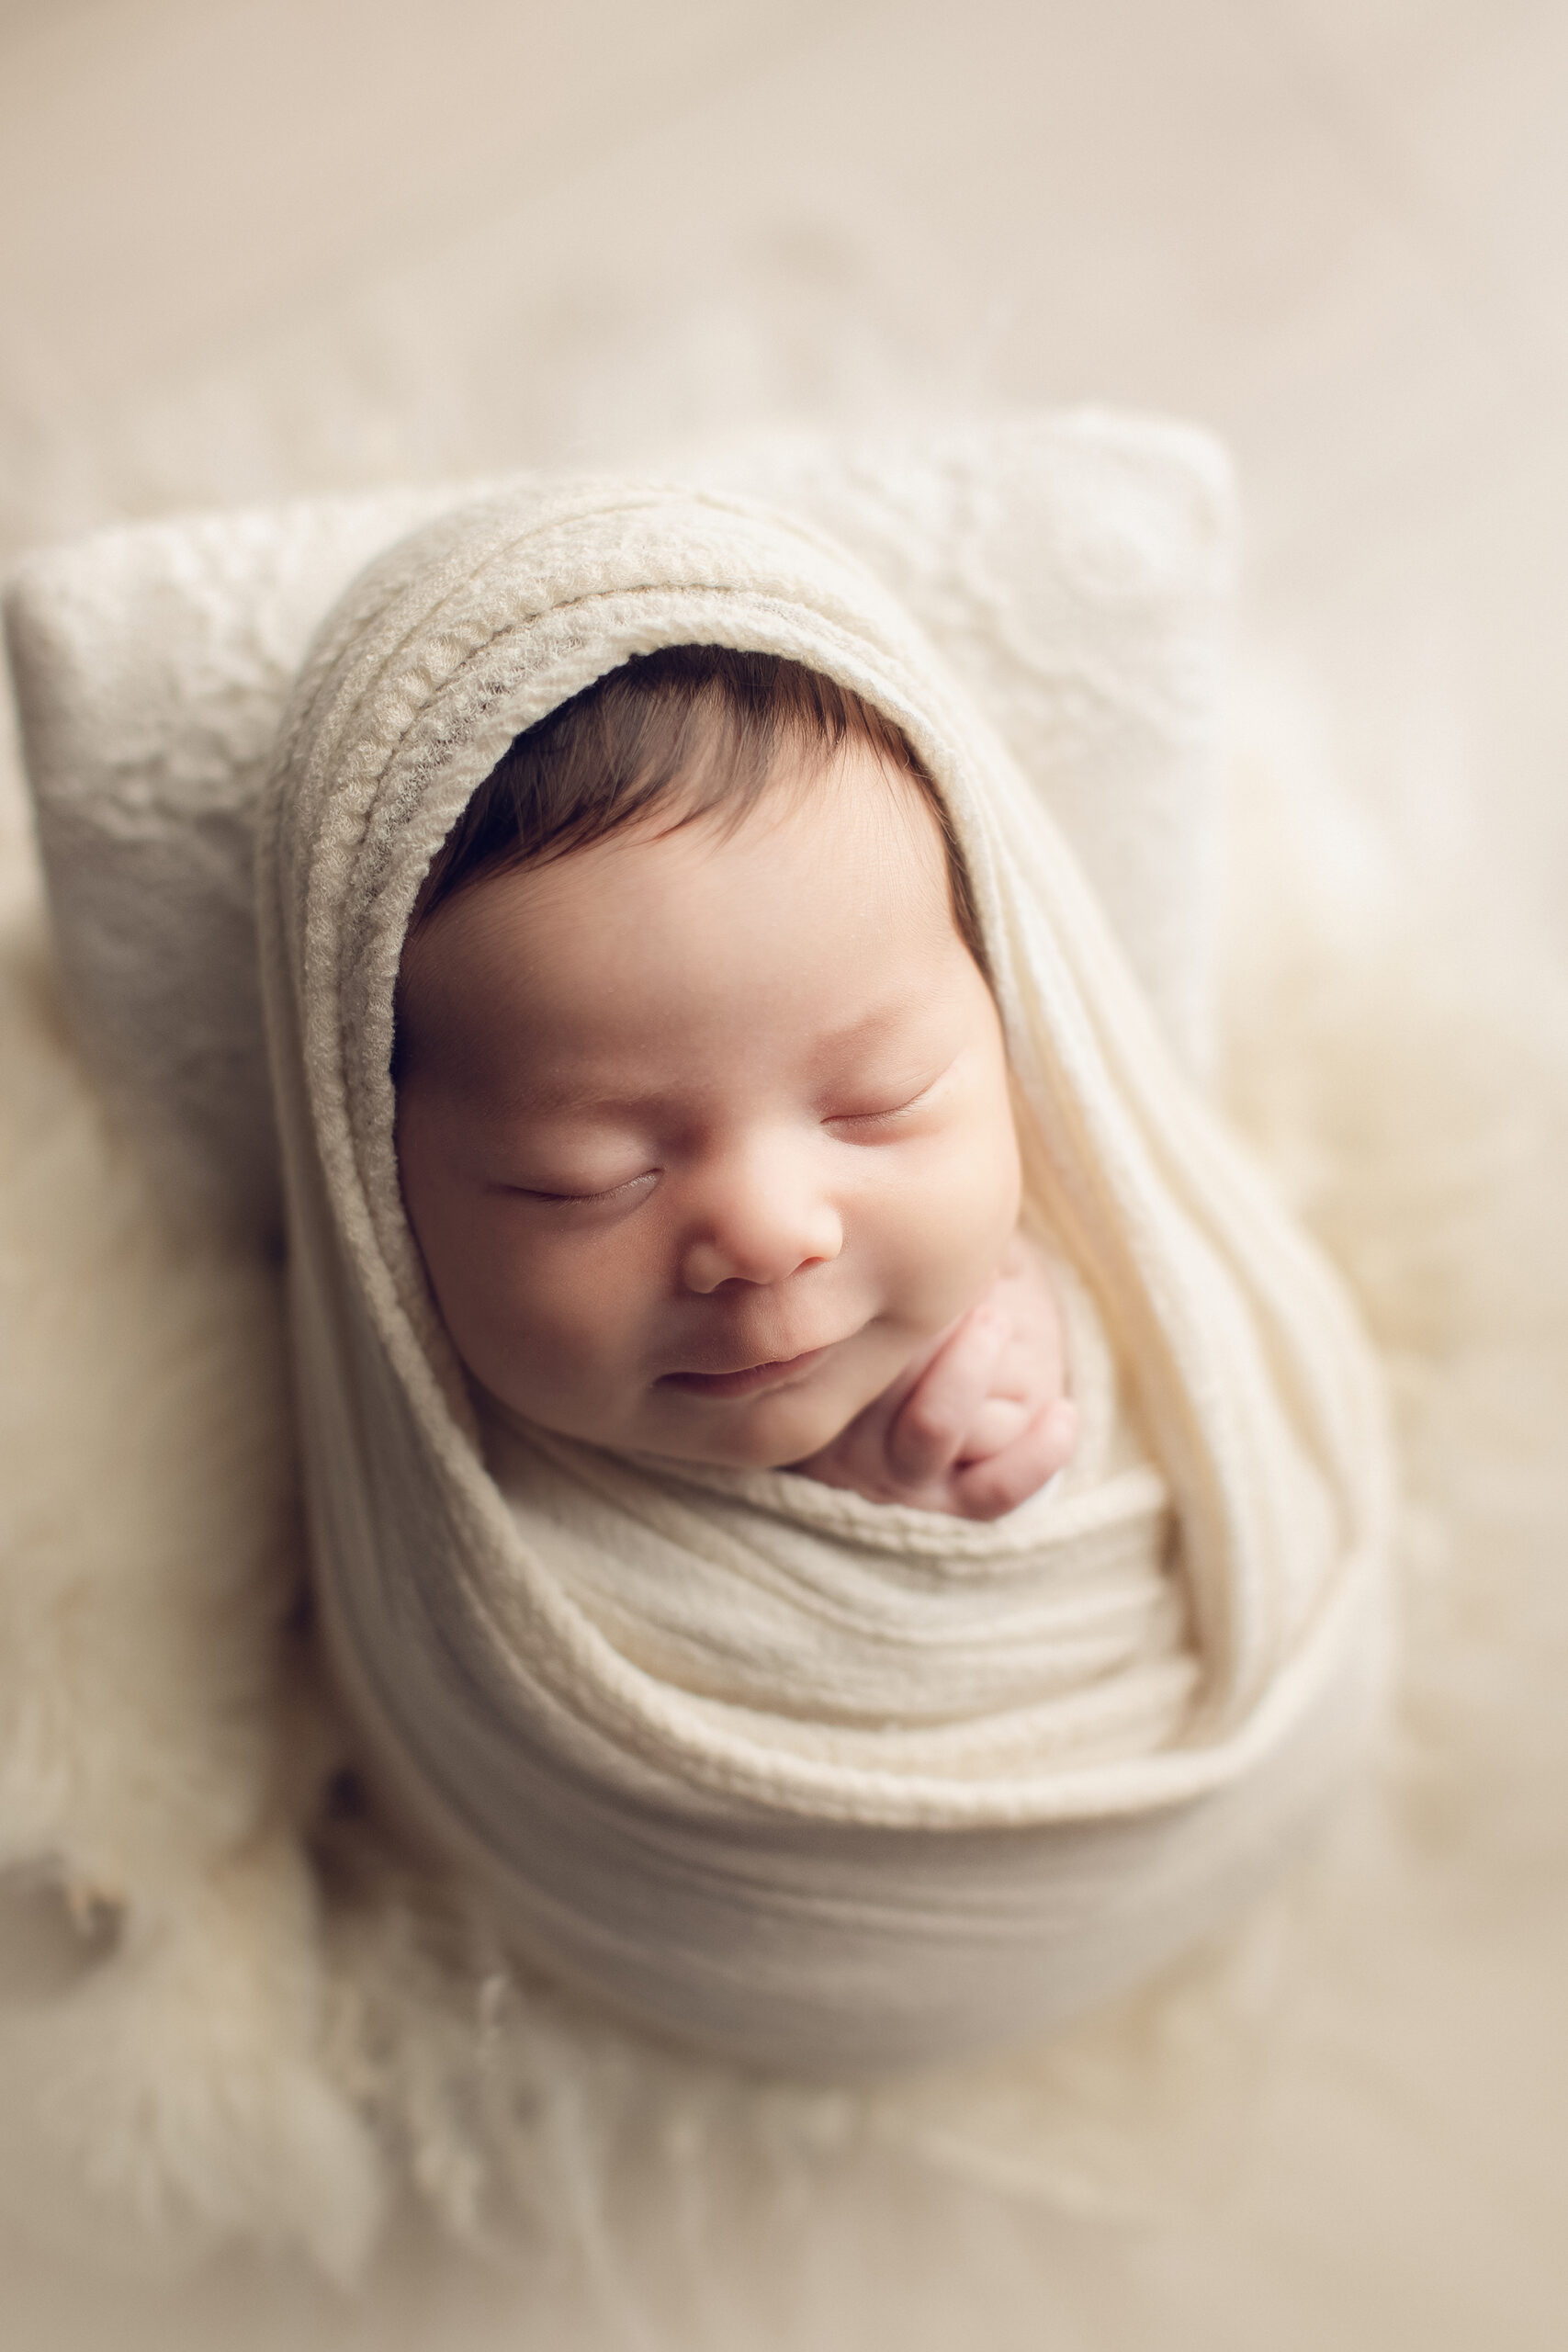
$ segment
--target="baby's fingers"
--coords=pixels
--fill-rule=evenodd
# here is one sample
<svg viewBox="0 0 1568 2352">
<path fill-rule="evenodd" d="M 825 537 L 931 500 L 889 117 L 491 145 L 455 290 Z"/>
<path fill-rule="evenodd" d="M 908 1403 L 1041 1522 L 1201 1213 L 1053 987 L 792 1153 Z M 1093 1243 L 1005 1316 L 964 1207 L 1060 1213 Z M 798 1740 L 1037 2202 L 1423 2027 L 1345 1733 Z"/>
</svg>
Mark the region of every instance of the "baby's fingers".
<svg viewBox="0 0 1568 2352">
<path fill-rule="evenodd" d="M 962 1452 L 975 1418 L 987 1396 L 993 1374 L 1011 1329 L 1008 1317 L 982 1306 L 967 1316 L 933 1359 L 895 1416 L 887 1431 L 886 1453 L 890 1466 L 900 1479 L 920 1485 L 942 1476 Z"/>
<path fill-rule="evenodd" d="M 1043 1409 L 1019 1438 L 998 1453 L 955 1472 L 951 1482 L 953 1508 L 961 1515 L 986 1521 L 1005 1515 L 1040 1489 L 1071 1458 L 1078 1435 L 1078 1412 L 1073 1401 L 1063 1396 Z"/>
</svg>

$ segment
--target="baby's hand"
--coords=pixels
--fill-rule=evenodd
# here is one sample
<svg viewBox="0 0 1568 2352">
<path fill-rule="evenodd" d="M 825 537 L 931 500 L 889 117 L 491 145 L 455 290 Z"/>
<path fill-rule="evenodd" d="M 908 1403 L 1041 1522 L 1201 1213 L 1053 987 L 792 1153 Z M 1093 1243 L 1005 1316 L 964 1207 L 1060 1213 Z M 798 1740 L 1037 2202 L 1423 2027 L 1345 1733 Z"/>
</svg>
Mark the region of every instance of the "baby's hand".
<svg viewBox="0 0 1568 2352">
<path fill-rule="evenodd" d="M 805 1476 L 884 1501 L 980 1520 L 998 1519 L 1037 1491 L 1069 1459 L 1077 1439 L 1077 1408 L 1064 1393 L 1064 1353 L 1058 1307 L 1041 1257 L 1027 1242 L 1016 1238 L 987 1295 L 826 1447 L 793 1467 Z"/>
</svg>

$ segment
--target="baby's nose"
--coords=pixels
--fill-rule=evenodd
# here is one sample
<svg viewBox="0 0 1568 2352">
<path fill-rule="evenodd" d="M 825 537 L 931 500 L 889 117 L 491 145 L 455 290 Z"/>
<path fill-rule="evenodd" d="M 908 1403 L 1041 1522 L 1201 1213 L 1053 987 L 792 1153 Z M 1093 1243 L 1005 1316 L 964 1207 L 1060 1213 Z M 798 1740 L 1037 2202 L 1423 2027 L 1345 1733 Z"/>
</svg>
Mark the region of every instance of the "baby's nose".
<svg viewBox="0 0 1568 2352">
<path fill-rule="evenodd" d="M 682 1276 L 688 1290 L 706 1295 L 732 1279 L 756 1284 L 773 1284 L 811 1264 L 836 1259 L 843 1245 L 842 1223 L 831 1201 L 778 1160 L 748 1170 L 732 1169 L 716 1182 L 694 1224 L 682 1253 Z"/>
</svg>

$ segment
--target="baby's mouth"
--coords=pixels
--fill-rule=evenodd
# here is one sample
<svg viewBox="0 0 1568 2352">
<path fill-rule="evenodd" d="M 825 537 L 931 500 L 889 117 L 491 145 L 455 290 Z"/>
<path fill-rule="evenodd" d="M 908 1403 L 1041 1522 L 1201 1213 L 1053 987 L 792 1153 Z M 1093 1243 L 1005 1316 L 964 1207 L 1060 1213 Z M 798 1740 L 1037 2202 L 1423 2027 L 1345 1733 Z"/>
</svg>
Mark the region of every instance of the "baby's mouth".
<svg viewBox="0 0 1568 2352">
<path fill-rule="evenodd" d="M 696 1396 L 719 1398 L 745 1396 L 765 1388 L 784 1384 L 808 1372 L 829 1351 L 825 1345 L 789 1359 L 766 1362 L 726 1372 L 678 1371 L 662 1374 L 656 1384 Z"/>
</svg>

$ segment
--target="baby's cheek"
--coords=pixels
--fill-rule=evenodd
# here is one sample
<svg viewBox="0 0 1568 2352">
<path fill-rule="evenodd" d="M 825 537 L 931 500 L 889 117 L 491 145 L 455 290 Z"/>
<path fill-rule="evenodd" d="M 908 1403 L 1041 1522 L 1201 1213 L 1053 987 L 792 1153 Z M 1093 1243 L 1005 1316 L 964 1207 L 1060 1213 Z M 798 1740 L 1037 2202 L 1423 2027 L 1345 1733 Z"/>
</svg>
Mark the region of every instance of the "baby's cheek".
<svg viewBox="0 0 1568 2352">
<path fill-rule="evenodd" d="M 512 1279 L 502 1290 L 498 1285 L 499 1333 L 514 1360 L 518 1374 L 544 1385 L 563 1382 L 573 1385 L 592 1376 L 603 1352 L 602 1314 L 592 1286 L 536 1268 L 513 1269 Z"/>
<path fill-rule="evenodd" d="M 516 1411 L 533 1412 L 541 1395 L 578 1382 L 582 1375 L 586 1331 L 580 1294 L 551 1277 L 551 1270 L 505 1216 L 490 1222 L 476 1216 L 459 1284 L 439 1298 L 452 1340 L 470 1373 Z"/>
<path fill-rule="evenodd" d="M 931 1337 L 977 1303 L 991 1283 L 1017 1224 L 1017 1188 L 1004 1159 L 990 1159 L 961 1148 L 953 1150 L 942 1182 L 923 1189 L 904 1216 L 901 1252 L 907 1294 L 916 1318 Z"/>
</svg>

